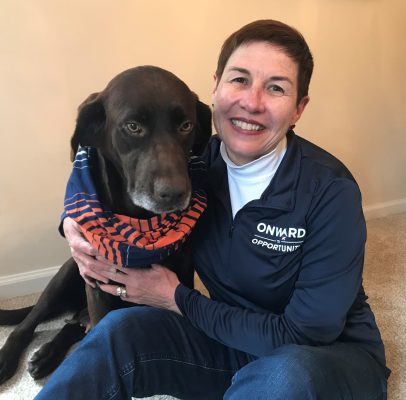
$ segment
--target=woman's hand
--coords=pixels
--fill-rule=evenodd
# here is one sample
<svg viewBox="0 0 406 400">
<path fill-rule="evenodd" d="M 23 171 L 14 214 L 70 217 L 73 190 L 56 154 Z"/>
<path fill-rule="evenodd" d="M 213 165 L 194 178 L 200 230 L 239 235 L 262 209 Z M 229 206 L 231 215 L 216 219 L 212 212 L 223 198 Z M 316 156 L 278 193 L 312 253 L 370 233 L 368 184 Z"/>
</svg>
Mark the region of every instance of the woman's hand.
<svg viewBox="0 0 406 400">
<path fill-rule="evenodd" d="M 71 218 L 68 217 L 63 220 L 63 227 L 64 233 L 70 247 L 72 256 L 76 262 L 79 268 L 80 274 L 83 278 L 85 282 L 94 288 L 96 287 L 95 280 L 108 283 L 108 279 L 99 273 L 106 265 L 95 258 L 98 254 L 96 250 L 91 245 L 84 237 L 81 232 L 79 225 Z"/>
<path fill-rule="evenodd" d="M 138 304 L 142 304 L 170 310 L 181 314 L 181 313 L 175 302 L 175 291 L 180 282 L 175 273 L 160 265 L 154 264 L 149 268 L 141 269 L 120 267 L 103 261 L 99 261 L 104 263 L 105 267 L 100 272 L 104 278 L 115 282 L 112 284 L 99 284 L 100 289 L 117 297 L 117 287 L 124 286 L 126 290 L 126 297 L 121 297 L 126 301 Z"/>
<path fill-rule="evenodd" d="M 175 302 L 174 295 L 176 288 L 180 283 L 175 273 L 160 265 L 154 264 L 149 268 L 144 269 L 124 268 L 107 262 L 103 257 L 99 256 L 97 252 L 83 236 L 79 226 L 75 221 L 68 217 L 63 220 L 63 229 L 67 240 L 71 249 L 72 256 L 78 265 L 81 275 L 86 282 L 88 284 L 94 288 L 98 286 L 105 292 L 117 296 L 117 286 L 125 286 L 127 295 L 125 301 L 171 310 L 180 314 L 181 313 Z"/>
</svg>

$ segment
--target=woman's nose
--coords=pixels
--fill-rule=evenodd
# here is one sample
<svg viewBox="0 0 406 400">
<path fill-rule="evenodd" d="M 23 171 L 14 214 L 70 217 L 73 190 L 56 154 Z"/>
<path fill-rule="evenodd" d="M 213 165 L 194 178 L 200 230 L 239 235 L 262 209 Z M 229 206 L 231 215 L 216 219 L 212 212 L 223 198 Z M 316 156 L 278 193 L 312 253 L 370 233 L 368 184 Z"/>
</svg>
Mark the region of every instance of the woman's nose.
<svg viewBox="0 0 406 400">
<path fill-rule="evenodd" d="M 251 113 L 258 113 L 264 111 L 263 93 L 262 89 L 258 87 L 251 86 L 244 92 L 240 103 L 243 108 L 247 111 Z"/>
</svg>

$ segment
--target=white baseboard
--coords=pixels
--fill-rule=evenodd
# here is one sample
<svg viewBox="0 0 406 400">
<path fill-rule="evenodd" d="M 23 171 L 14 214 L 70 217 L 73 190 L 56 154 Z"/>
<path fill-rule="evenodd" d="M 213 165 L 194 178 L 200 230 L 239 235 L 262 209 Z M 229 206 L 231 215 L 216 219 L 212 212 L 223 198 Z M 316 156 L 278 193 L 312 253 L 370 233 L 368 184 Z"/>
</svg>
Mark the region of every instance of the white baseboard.
<svg viewBox="0 0 406 400">
<path fill-rule="evenodd" d="M 0 276 L 0 298 L 9 298 L 41 292 L 56 273 L 59 270 L 60 266 L 56 266 L 54 267 L 50 267 L 12 275 L 4 276 Z"/>
<path fill-rule="evenodd" d="M 380 203 L 364 207 L 364 212 L 366 220 L 369 220 L 377 218 L 384 217 L 395 214 L 402 213 L 406 212 L 406 198 Z"/>
</svg>

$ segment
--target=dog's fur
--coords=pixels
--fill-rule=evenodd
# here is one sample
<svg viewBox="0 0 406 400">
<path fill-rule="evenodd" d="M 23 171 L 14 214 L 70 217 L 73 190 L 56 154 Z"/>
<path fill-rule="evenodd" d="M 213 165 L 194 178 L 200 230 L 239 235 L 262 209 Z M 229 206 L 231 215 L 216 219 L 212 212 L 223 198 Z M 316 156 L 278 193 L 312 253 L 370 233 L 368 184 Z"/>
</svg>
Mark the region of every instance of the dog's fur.
<svg viewBox="0 0 406 400">
<path fill-rule="evenodd" d="M 90 95 L 79 108 L 76 128 L 71 141 L 72 153 L 76 153 L 79 145 L 97 147 L 98 165 L 94 178 L 100 201 L 114 212 L 138 218 L 147 218 L 153 214 L 183 209 L 190 203 L 191 185 L 188 173 L 188 160 L 191 152 L 197 154 L 201 153 L 210 136 L 211 128 L 211 112 L 184 83 L 171 73 L 156 67 L 144 66 L 125 71 L 114 78 L 102 92 Z M 10 378 L 16 370 L 21 354 L 28 345 L 38 324 L 66 310 L 74 310 L 76 314 L 72 321 L 66 324 L 53 340 L 40 348 L 30 360 L 28 370 L 35 380 L 49 374 L 60 364 L 71 345 L 86 335 L 82 317 L 87 307 L 92 327 L 110 310 L 125 305 L 120 299 L 84 284 L 75 262 L 72 258 L 66 261 L 45 289 L 35 306 L 17 310 L 0 310 L 0 325 L 19 324 L 10 335 L 0 352 L 0 384 Z M 182 257 L 164 261 L 166 265 L 177 273 L 180 280 L 189 286 L 193 286 L 193 271 L 182 250 Z"/>
</svg>

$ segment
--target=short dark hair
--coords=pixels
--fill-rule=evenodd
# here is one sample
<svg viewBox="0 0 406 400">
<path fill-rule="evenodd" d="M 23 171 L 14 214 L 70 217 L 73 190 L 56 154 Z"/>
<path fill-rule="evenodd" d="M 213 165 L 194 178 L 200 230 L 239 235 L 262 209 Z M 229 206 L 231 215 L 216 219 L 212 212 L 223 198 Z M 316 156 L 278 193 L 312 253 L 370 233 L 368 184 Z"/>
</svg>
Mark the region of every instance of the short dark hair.
<svg viewBox="0 0 406 400">
<path fill-rule="evenodd" d="M 286 53 L 298 66 L 298 87 L 297 100 L 298 104 L 303 97 L 308 95 L 308 90 L 313 68 L 313 58 L 309 48 L 302 34 L 294 28 L 279 21 L 267 19 L 268 20 L 258 20 L 244 26 L 237 31 L 231 34 L 224 42 L 218 59 L 216 75 L 219 80 L 223 73 L 227 62 L 232 54 L 240 45 L 252 42 L 267 42 L 282 48 Z"/>
</svg>

